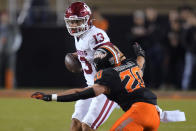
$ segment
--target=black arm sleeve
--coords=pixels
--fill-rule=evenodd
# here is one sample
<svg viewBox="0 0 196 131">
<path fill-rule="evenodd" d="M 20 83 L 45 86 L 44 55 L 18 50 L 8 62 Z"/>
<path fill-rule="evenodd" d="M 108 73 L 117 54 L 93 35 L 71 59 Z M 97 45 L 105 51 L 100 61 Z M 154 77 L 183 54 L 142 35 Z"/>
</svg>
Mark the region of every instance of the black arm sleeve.
<svg viewBox="0 0 196 131">
<path fill-rule="evenodd" d="M 82 99 L 86 99 L 91 98 L 96 96 L 93 88 L 90 88 L 81 92 L 79 92 L 72 94 L 60 96 L 57 96 L 57 102 L 69 102 L 76 101 Z"/>
</svg>

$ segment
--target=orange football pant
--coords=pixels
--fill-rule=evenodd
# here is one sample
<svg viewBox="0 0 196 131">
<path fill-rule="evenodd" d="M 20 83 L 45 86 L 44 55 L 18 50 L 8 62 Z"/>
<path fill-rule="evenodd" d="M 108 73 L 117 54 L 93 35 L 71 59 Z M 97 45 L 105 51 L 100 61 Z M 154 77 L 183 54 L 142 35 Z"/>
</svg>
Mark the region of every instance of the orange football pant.
<svg viewBox="0 0 196 131">
<path fill-rule="evenodd" d="M 160 124 L 160 119 L 159 114 L 157 111 L 155 106 L 151 104 L 143 102 L 136 102 L 138 103 L 134 103 L 129 110 L 120 117 L 115 123 L 110 130 L 111 131 L 157 131 Z"/>
</svg>

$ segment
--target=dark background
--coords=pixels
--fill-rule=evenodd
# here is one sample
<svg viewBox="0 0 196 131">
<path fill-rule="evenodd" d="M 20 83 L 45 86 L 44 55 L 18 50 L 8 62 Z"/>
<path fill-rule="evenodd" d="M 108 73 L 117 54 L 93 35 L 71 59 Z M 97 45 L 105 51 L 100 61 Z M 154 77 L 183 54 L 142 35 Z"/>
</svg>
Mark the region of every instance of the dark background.
<svg viewBox="0 0 196 131">
<path fill-rule="evenodd" d="M 65 27 L 45 27 L 39 26 L 27 27 L 23 26 L 22 28 L 23 41 L 22 46 L 18 53 L 17 60 L 17 83 L 18 87 L 33 87 L 37 88 L 42 87 L 70 87 L 68 86 L 76 87 L 85 85 L 85 81 L 82 73 L 76 74 L 70 72 L 65 68 L 64 61 L 64 56 L 69 52 L 75 52 L 75 48 L 74 41 L 73 37 L 69 35 Z M 110 38 L 111 42 L 116 45 L 124 52 L 127 57 L 134 57 L 134 55 L 131 44 L 127 38 L 127 34 L 130 30 L 132 18 L 131 16 L 123 15 L 112 15 L 114 16 L 108 15 L 110 16 L 105 16 L 109 21 L 109 29 L 107 33 Z M 163 27 L 167 24 L 167 17 L 163 15 L 159 16 L 159 20 Z M 149 83 L 148 76 L 150 71 L 146 68 L 145 72 L 144 79 L 147 84 Z M 146 61 L 148 62 L 148 58 Z"/>
</svg>

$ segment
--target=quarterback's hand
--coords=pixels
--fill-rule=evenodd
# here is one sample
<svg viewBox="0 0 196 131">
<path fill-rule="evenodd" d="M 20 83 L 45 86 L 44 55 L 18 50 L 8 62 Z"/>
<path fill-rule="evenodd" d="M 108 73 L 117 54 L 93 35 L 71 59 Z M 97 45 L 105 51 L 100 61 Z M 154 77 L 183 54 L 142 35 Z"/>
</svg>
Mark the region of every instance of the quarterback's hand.
<svg viewBox="0 0 196 131">
<path fill-rule="evenodd" d="M 134 51 L 137 56 L 141 56 L 145 57 L 145 52 L 140 45 L 136 42 L 133 44 L 133 47 Z"/>
<path fill-rule="evenodd" d="M 31 97 L 33 98 L 42 100 L 47 101 L 52 101 L 52 95 L 47 95 L 41 92 L 36 92 L 32 94 Z"/>
</svg>

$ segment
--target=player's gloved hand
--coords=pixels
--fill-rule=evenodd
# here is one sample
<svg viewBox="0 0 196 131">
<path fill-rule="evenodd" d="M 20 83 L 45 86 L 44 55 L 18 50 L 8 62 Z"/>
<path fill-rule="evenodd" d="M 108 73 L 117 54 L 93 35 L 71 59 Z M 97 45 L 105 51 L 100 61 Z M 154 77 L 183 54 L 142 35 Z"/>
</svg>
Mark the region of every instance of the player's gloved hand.
<svg viewBox="0 0 196 131">
<path fill-rule="evenodd" d="M 52 101 L 52 95 L 47 95 L 41 92 L 36 92 L 32 94 L 31 97 L 33 98 L 42 100 L 47 101 Z"/>
<path fill-rule="evenodd" d="M 136 41 L 133 45 L 133 47 L 134 51 L 137 56 L 141 56 L 145 57 L 145 52 L 137 42 Z"/>
</svg>

